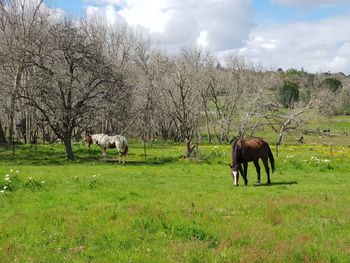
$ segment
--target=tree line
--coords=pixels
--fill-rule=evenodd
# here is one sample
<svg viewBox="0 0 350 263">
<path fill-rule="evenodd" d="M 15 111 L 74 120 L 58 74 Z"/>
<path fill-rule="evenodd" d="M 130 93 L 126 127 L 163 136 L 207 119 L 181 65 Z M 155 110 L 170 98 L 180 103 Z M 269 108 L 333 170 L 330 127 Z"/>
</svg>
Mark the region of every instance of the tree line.
<svg viewBox="0 0 350 263">
<path fill-rule="evenodd" d="M 227 142 L 232 134 L 251 135 L 258 129 L 268 127 L 277 132 L 279 144 L 286 132 L 300 125 L 300 115 L 310 109 L 340 113 L 350 112 L 349 88 L 336 78 L 319 74 L 309 74 L 303 71 L 291 70 L 284 72 L 269 71 L 247 62 L 245 58 L 233 53 L 224 58 L 219 58 L 210 52 L 197 47 L 184 47 L 177 53 L 165 51 L 155 45 L 145 32 L 123 25 L 110 25 L 95 19 L 84 19 L 76 20 L 58 15 L 46 7 L 43 0 L 37 2 L 21 0 L 0 0 L 0 111 L 0 143 L 11 145 L 19 138 L 27 143 L 49 143 L 61 140 L 65 146 L 68 159 L 74 159 L 72 140 L 81 140 L 85 134 L 103 132 L 109 134 L 122 134 L 147 141 L 156 138 L 186 142 L 186 156 L 191 156 L 195 143 L 200 140 Z"/>
</svg>

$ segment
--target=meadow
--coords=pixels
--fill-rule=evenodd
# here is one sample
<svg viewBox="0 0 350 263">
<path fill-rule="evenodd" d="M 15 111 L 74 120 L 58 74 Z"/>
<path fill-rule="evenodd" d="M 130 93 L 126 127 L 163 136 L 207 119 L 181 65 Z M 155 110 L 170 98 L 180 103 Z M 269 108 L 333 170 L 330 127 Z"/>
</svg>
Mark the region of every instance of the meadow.
<svg viewBox="0 0 350 263">
<path fill-rule="evenodd" d="M 109 150 L 109 160 L 103 160 L 97 147 L 90 150 L 84 145 L 74 144 L 76 161 L 65 161 L 64 145 L 17 146 L 14 156 L 11 149 L 0 149 L 0 262 L 350 262 L 350 197 L 349 193 L 350 177 L 350 147 L 345 145 L 308 144 L 280 146 L 279 155 L 276 159 L 276 172 L 271 176 L 272 186 L 254 186 L 256 175 L 253 165 L 249 165 L 249 186 L 233 187 L 229 168 L 230 156 L 230 145 L 200 145 L 198 160 L 182 160 L 184 145 L 154 143 L 148 145 L 147 156 L 143 155 L 142 145 L 136 141 L 131 143 L 126 165 L 116 163 L 116 152 Z M 262 183 L 266 183 L 266 174 L 262 171 Z"/>
</svg>

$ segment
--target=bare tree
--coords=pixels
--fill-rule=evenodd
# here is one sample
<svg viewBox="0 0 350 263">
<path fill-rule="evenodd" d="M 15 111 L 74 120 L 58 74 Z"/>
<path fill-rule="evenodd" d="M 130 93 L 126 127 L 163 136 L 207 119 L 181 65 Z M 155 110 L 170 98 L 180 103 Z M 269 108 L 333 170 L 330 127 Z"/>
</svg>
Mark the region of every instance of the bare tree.
<svg viewBox="0 0 350 263">
<path fill-rule="evenodd" d="M 37 47 L 36 51 L 33 55 L 33 67 L 31 73 L 30 85 L 22 91 L 21 97 L 26 99 L 30 105 L 39 110 L 46 122 L 54 132 L 64 143 L 68 159 L 73 160 L 74 156 L 72 150 L 71 139 L 74 135 L 74 129 L 87 122 L 93 112 L 98 110 L 98 102 L 104 98 L 110 96 L 115 89 L 119 89 L 123 87 L 123 76 L 114 70 L 103 52 L 103 39 L 96 38 L 89 29 L 88 25 L 74 23 L 73 21 L 65 20 L 49 26 L 45 35 L 36 41 Z"/>
<path fill-rule="evenodd" d="M 208 83 L 209 87 L 210 101 L 214 106 L 216 118 L 215 119 L 215 129 L 217 137 L 219 141 L 229 141 L 229 133 L 233 130 L 233 126 L 240 127 L 239 108 L 245 103 L 243 100 L 249 93 L 250 86 L 248 80 L 251 72 L 244 58 L 233 54 L 226 58 L 226 68 L 219 68 L 211 78 Z"/>
<path fill-rule="evenodd" d="M 199 85 L 201 85 L 201 69 L 207 57 L 200 49 L 182 49 L 180 54 L 176 59 L 170 72 L 170 79 L 168 85 L 163 88 L 163 96 L 167 96 L 167 101 L 169 106 L 170 114 L 175 120 L 181 135 L 181 138 L 186 142 L 186 152 L 185 156 L 189 157 L 193 151 L 194 147 L 192 144 L 195 134 L 196 135 L 199 123 L 201 104 L 199 92 Z"/>
<path fill-rule="evenodd" d="M 6 103 L 9 117 L 9 143 L 13 142 L 16 107 L 17 103 L 17 95 L 24 83 L 28 67 L 30 67 L 31 55 L 34 41 L 38 36 L 38 29 L 41 26 L 44 19 L 40 10 L 44 0 L 37 1 L 13 0 L 0 0 L 0 55 L 1 67 L 3 76 L 0 81 L 1 91 L 6 94 L 9 99 Z"/>
</svg>

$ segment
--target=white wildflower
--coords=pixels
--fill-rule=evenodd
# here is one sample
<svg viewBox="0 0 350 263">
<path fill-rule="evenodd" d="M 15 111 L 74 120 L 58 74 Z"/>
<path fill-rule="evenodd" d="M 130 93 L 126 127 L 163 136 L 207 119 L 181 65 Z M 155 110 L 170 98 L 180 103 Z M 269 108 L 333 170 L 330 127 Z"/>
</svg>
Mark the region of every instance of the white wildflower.
<svg viewBox="0 0 350 263">
<path fill-rule="evenodd" d="M 327 159 L 326 159 L 322 161 L 325 163 L 329 163 L 331 161 Z"/>
<path fill-rule="evenodd" d="M 10 172 L 13 172 L 13 169 L 11 169 Z"/>
<path fill-rule="evenodd" d="M 34 178 L 31 177 L 29 177 L 28 180 L 30 181 Z"/>
<path fill-rule="evenodd" d="M 44 184 L 45 182 L 46 181 L 42 181 L 41 184 Z"/>
<path fill-rule="evenodd" d="M 212 147 L 215 149 L 218 149 L 220 147 L 216 145 Z"/>
<path fill-rule="evenodd" d="M 96 176 L 96 174 L 94 174 L 93 177 L 94 179 Z"/>
<path fill-rule="evenodd" d="M 5 191 L 8 187 L 9 186 L 4 186 L 3 188 Z"/>
<path fill-rule="evenodd" d="M 6 173 L 5 178 L 9 178 L 10 176 L 11 175 L 7 174 Z"/>
<path fill-rule="evenodd" d="M 14 171 L 17 173 L 19 173 L 19 170 Z"/>
<path fill-rule="evenodd" d="M 0 193 L 5 193 L 5 191 L 4 190 L 0 190 Z"/>
<path fill-rule="evenodd" d="M 7 177 L 3 179 L 6 180 L 4 181 L 11 182 L 11 179 L 8 177 Z"/>
</svg>

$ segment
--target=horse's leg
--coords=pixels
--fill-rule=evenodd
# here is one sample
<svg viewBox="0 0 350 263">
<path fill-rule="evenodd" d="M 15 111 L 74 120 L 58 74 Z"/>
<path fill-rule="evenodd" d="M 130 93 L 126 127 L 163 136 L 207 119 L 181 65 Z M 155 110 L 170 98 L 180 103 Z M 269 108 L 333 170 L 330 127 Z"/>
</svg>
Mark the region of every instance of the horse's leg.
<svg viewBox="0 0 350 263">
<path fill-rule="evenodd" d="M 243 176 L 245 183 L 246 186 L 248 183 L 247 174 L 248 166 L 248 162 L 244 162 L 243 164 L 244 170 L 244 174 Z"/>
<path fill-rule="evenodd" d="M 242 176 L 242 177 L 244 180 L 245 182 L 245 176 L 244 172 L 242 168 L 242 166 L 240 163 L 238 166 L 238 170 L 239 172 L 237 174 L 237 184 L 238 186 L 239 174 L 240 172 Z"/>
<path fill-rule="evenodd" d="M 255 160 L 254 163 L 256 169 L 257 175 L 257 183 L 255 184 L 260 185 L 260 179 L 261 181 L 260 174 L 260 170 L 259 161 L 257 160 Z"/>
<path fill-rule="evenodd" d="M 118 163 L 121 163 L 121 155 L 120 150 L 117 144 L 116 145 L 116 149 L 118 152 Z"/>
<path fill-rule="evenodd" d="M 267 183 L 269 186 L 271 183 L 270 178 L 270 174 L 268 162 L 268 158 L 266 157 L 267 158 L 262 158 L 263 163 L 265 167 L 266 175 L 267 173 L 267 180 L 268 178 Z"/>
<path fill-rule="evenodd" d="M 101 148 L 102 154 L 105 158 L 106 155 L 106 148 Z"/>
</svg>

